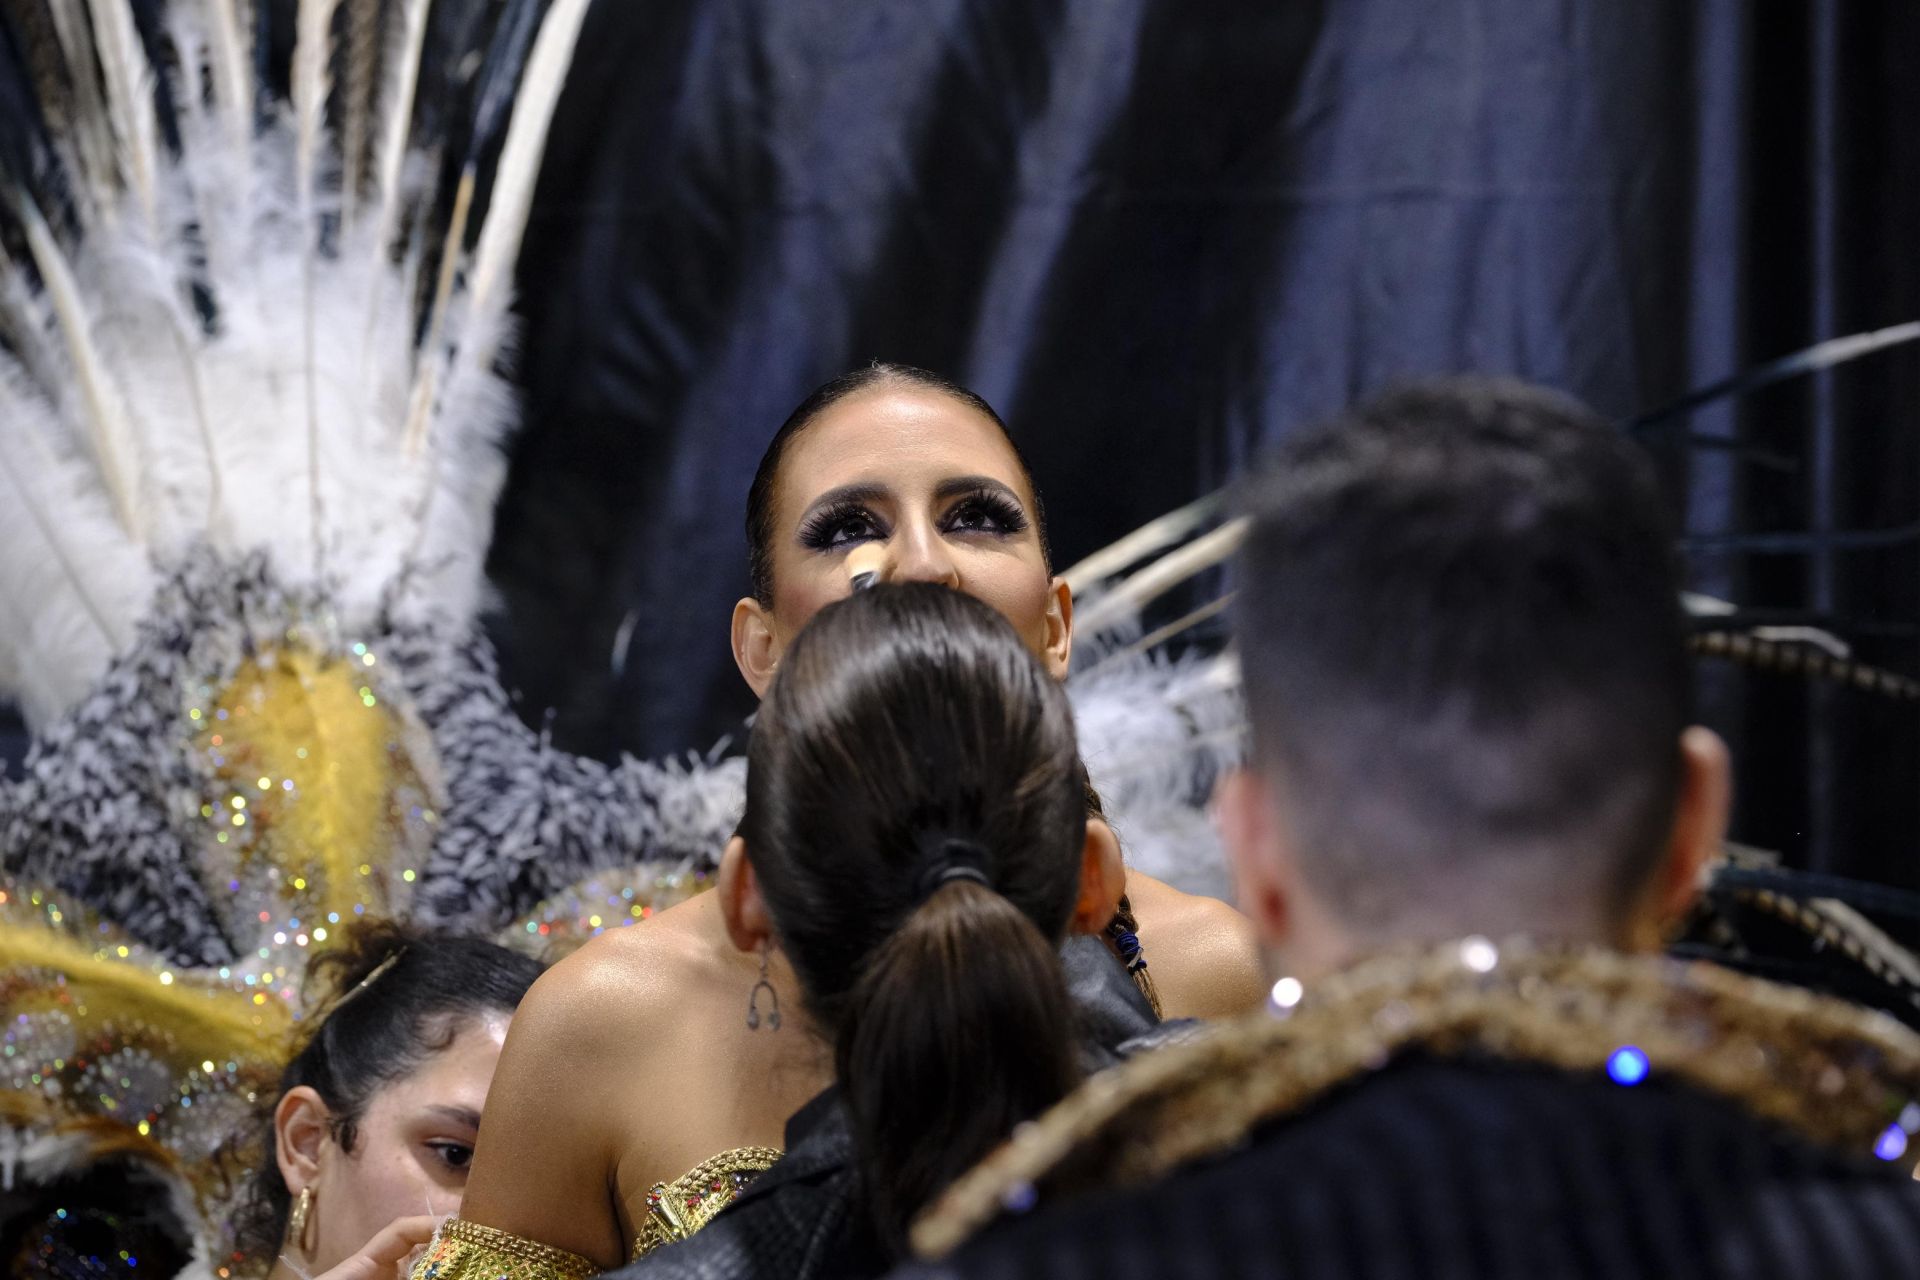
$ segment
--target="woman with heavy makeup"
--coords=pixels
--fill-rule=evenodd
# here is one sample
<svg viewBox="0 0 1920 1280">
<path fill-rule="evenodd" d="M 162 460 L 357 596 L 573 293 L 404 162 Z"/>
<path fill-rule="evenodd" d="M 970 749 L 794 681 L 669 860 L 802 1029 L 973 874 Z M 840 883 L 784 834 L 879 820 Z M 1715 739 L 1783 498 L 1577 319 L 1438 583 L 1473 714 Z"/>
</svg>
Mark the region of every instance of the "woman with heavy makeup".
<svg viewBox="0 0 1920 1280">
<path fill-rule="evenodd" d="M 262 1127 L 264 1156 L 237 1221 L 237 1242 L 245 1253 L 274 1260 L 268 1280 L 392 1280 L 409 1254 L 427 1242 L 440 1219 L 458 1206 L 485 1101 L 513 1011 L 542 971 L 535 960 L 481 940 L 369 921 L 312 960 L 307 981 L 333 993 L 282 1076 L 281 1088 Z"/>
<path fill-rule="evenodd" d="M 658 1243 L 696 1231 L 784 1149 L 787 1120 L 833 1080 L 833 1057 L 823 1037 L 807 1033 L 793 969 L 781 946 L 743 946 L 721 907 L 743 868 L 736 841 L 722 859 L 718 888 L 637 926 L 605 933 L 560 963 L 537 985 L 515 1023 L 455 1233 L 467 1240 L 468 1254 L 444 1258 L 438 1277 L 485 1274 L 538 1242 L 551 1275 L 611 1268 Z M 1004 424 L 980 398 L 926 371 L 877 364 L 827 383 L 797 408 L 770 443 L 749 493 L 747 521 L 752 593 L 734 608 L 731 647 L 743 676 L 758 695 L 767 692 L 796 636 L 820 609 L 868 582 L 934 583 L 980 599 L 1000 613 L 1053 680 L 1066 678 L 1073 637 L 1071 590 L 1052 574 L 1038 494 Z M 1171 1018 L 1221 1016 L 1256 1004 L 1264 988 L 1250 926 L 1224 902 L 1186 895 L 1129 870 L 1121 887 L 1133 914 L 1088 927 L 1113 943 L 1107 967 L 1148 959 L 1159 1009 Z M 771 1028 L 771 1002 L 788 992 L 782 1031 Z M 1113 834 L 1094 816 L 1088 828 Z"/>
</svg>

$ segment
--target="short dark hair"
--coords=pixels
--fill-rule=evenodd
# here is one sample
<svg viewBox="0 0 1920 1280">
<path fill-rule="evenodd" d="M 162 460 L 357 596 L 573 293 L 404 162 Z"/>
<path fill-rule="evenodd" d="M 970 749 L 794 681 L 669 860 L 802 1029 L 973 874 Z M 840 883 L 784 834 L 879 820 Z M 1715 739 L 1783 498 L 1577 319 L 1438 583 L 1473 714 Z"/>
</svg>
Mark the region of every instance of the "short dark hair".
<svg viewBox="0 0 1920 1280">
<path fill-rule="evenodd" d="M 304 992 L 323 1017 L 285 1069 L 278 1089 L 264 1108 L 262 1159 L 235 1227 L 240 1248 L 268 1259 L 279 1252 L 292 1199 L 278 1165 L 272 1113 L 280 1098 L 296 1087 L 311 1086 L 328 1106 L 334 1137 L 344 1151 L 352 1151 L 367 1106 L 381 1089 L 413 1073 L 428 1057 L 449 1047 L 464 1023 L 494 1013 L 512 1013 L 544 968 L 538 961 L 482 939 L 370 919 L 353 923 L 339 942 L 310 958 Z"/>
<path fill-rule="evenodd" d="M 1649 458 L 1612 426 L 1569 398 L 1514 382 L 1464 379 L 1409 386 L 1364 403 L 1336 421 L 1288 441 L 1245 500 L 1251 524 L 1238 564 L 1238 638 L 1258 760 L 1281 789 L 1306 878 L 1353 922 L 1381 926 L 1489 892 L 1512 904 L 1619 919 L 1654 870 L 1677 802 L 1680 736 L 1689 718 L 1689 675 L 1673 527 Z"/>
<path fill-rule="evenodd" d="M 892 383 L 923 387 L 941 392 L 980 412 L 1000 430 L 1017 460 L 1034 502 L 1033 518 L 1045 562 L 1051 566 L 1051 550 L 1043 505 L 1029 465 L 1004 421 L 983 397 L 951 380 L 919 367 L 877 361 L 838 376 L 819 386 L 791 412 L 770 441 L 758 465 L 748 493 L 745 524 L 752 595 L 763 606 L 771 606 L 773 594 L 773 504 L 780 466 L 791 440 L 823 412 L 845 398 L 876 386 Z"/>
<path fill-rule="evenodd" d="M 780 941 L 802 985 L 808 1007 L 836 1048 L 837 1079 L 853 1133 L 862 1196 L 881 1240 L 898 1253 L 912 1215 L 1025 1121 L 1060 1099 L 1077 1081 L 1072 1012 L 1057 951 L 1077 899 L 1087 814 L 1083 778 L 1066 694 L 991 606 L 935 584 L 880 585 L 822 609 L 790 647 L 751 732 L 742 836 Z M 985 880 L 929 878 L 944 858 L 958 858 Z"/>
</svg>

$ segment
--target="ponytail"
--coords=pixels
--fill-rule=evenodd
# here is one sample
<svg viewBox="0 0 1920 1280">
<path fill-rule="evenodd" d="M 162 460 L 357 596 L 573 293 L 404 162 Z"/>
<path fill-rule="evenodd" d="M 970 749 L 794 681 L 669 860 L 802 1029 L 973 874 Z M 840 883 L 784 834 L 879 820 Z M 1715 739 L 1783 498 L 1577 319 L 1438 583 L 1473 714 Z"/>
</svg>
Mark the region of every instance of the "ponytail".
<svg viewBox="0 0 1920 1280">
<path fill-rule="evenodd" d="M 945 1187 L 999 1145 L 1015 1127 L 1057 1102 L 1079 1082 L 1072 1032 L 1073 1017 L 1057 950 L 1014 903 L 975 880 L 952 880 L 940 886 L 876 949 L 847 999 L 837 1038 L 836 1065 L 872 1221 L 881 1241 L 896 1257 L 905 1252 L 908 1224 Z"/>
<path fill-rule="evenodd" d="M 790 645 L 752 731 L 741 836 L 777 937 L 800 983 L 812 1022 L 834 1045 L 838 1081 L 854 1140 L 862 1198 L 881 1245 L 903 1254 L 909 1219 L 1021 1124 L 1057 1102 L 1078 1082 L 1075 1022 L 1057 950 L 1075 910 L 1088 820 L 1087 796 L 1067 698 L 1002 617 L 982 602 L 935 584 L 879 585 L 822 609 Z"/>
</svg>

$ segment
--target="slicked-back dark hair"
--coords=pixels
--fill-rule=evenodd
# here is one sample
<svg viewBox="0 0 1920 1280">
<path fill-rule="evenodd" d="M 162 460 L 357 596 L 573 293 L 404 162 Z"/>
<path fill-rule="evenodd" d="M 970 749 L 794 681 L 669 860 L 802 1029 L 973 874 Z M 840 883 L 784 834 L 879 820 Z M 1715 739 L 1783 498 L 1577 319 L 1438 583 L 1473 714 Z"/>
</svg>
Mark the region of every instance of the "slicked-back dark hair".
<svg viewBox="0 0 1920 1280">
<path fill-rule="evenodd" d="M 1252 525 L 1239 562 L 1238 634 L 1258 758 L 1280 789 L 1306 878 L 1354 923 L 1379 927 L 1493 899 L 1551 921 L 1570 915 L 1616 925 L 1658 863 L 1677 800 L 1680 737 L 1689 716 L 1689 676 L 1673 529 L 1649 459 L 1614 428 L 1572 400 L 1515 382 L 1461 379 L 1412 386 L 1368 401 L 1333 423 L 1288 441 L 1245 499 Z"/>
<path fill-rule="evenodd" d="M 323 1010 L 323 1017 L 283 1072 L 280 1087 L 264 1109 L 262 1162 L 253 1177 L 235 1234 L 242 1249 L 269 1259 L 279 1252 L 292 1199 L 277 1162 L 272 1113 L 280 1098 L 297 1086 L 313 1087 L 328 1107 L 333 1136 L 343 1151 L 352 1152 L 368 1105 L 381 1089 L 410 1075 L 431 1056 L 447 1048 L 468 1020 L 514 1011 L 543 968 L 540 962 L 480 938 L 423 929 L 392 921 L 365 920 L 349 926 L 340 942 L 310 958 L 306 979 L 307 1001 Z"/>
<path fill-rule="evenodd" d="M 1057 951 L 1077 899 L 1087 810 L 1071 714 L 1065 693 L 991 606 L 935 584 L 880 585 L 822 609 L 789 648 L 752 730 L 742 836 L 781 944 L 799 977 L 809 1009 L 835 1045 L 837 1078 L 853 1131 L 862 1196 L 881 1240 L 899 1253 L 912 1215 L 1025 1121 L 1060 1099 L 1077 1081 L 1072 1012 Z M 989 881 L 929 882 L 928 873 L 953 847 Z"/>
<path fill-rule="evenodd" d="M 745 525 L 752 595 L 762 606 L 771 606 L 773 595 L 773 509 L 779 471 L 789 444 L 819 415 L 843 399 L 877 386 L 894 384 L 931 389 L 946 394 L 982 414 L 998 428 L 1015 457 L 1033 499 L 1033 518 L 1045 562 L 1051 566 L 1051 551 L 1043 505 L 1030 468 L 1006 424 L 986 400 L 974 392 L 938 374 L 912 366 L 876 361 L 821 384 L 791 412 L 766 447 L 748 491 Z"/>
</svg>

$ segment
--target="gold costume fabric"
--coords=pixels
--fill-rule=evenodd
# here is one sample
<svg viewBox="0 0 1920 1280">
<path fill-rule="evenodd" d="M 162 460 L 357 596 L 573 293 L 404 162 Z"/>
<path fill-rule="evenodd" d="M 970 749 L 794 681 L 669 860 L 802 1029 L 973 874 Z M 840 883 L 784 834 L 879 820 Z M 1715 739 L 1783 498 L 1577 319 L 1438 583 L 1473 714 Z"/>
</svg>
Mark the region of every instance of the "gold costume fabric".
<svg viewBox="0 0 1920 1280">
<path fill-rule="evenodd" d="M 590 1260 L 567 1251 L 524 1239 L 501 1230 L 455 1218 L 444 1223 L 411 1274 L 413 1280 L 585 1280 L 599 1270 Z"/>
<path fill-rule="evenodd" d="M 635 1259 L 665 1244 L 684 1239 L 703 1228 L 753 1180 L 780 1158 L 780 1150 L 762 1147 L 747 1147 L 720 1153 L 671 1183 L 656 1184 L 648 1194 L 649 1215 L 640 1226 L 634 1249 Z"/>
<path fill-rule="evenodd" d="M 455 1218 L 446 1222 L 412 1273 L 412 1280 L 583 1280 L 599 1271 L 590 1259 L 483 1225 Z M 640 1226 L 632 1254 L 637 1259 L 664 1245 L 687 1238 L 707 1225 L 783 1153 L 773 1148 L 749 1147 L 725 1151 L 671 1182 L 656 1184 L 648 1194 L 649 1215 Z"/>
</svg>

